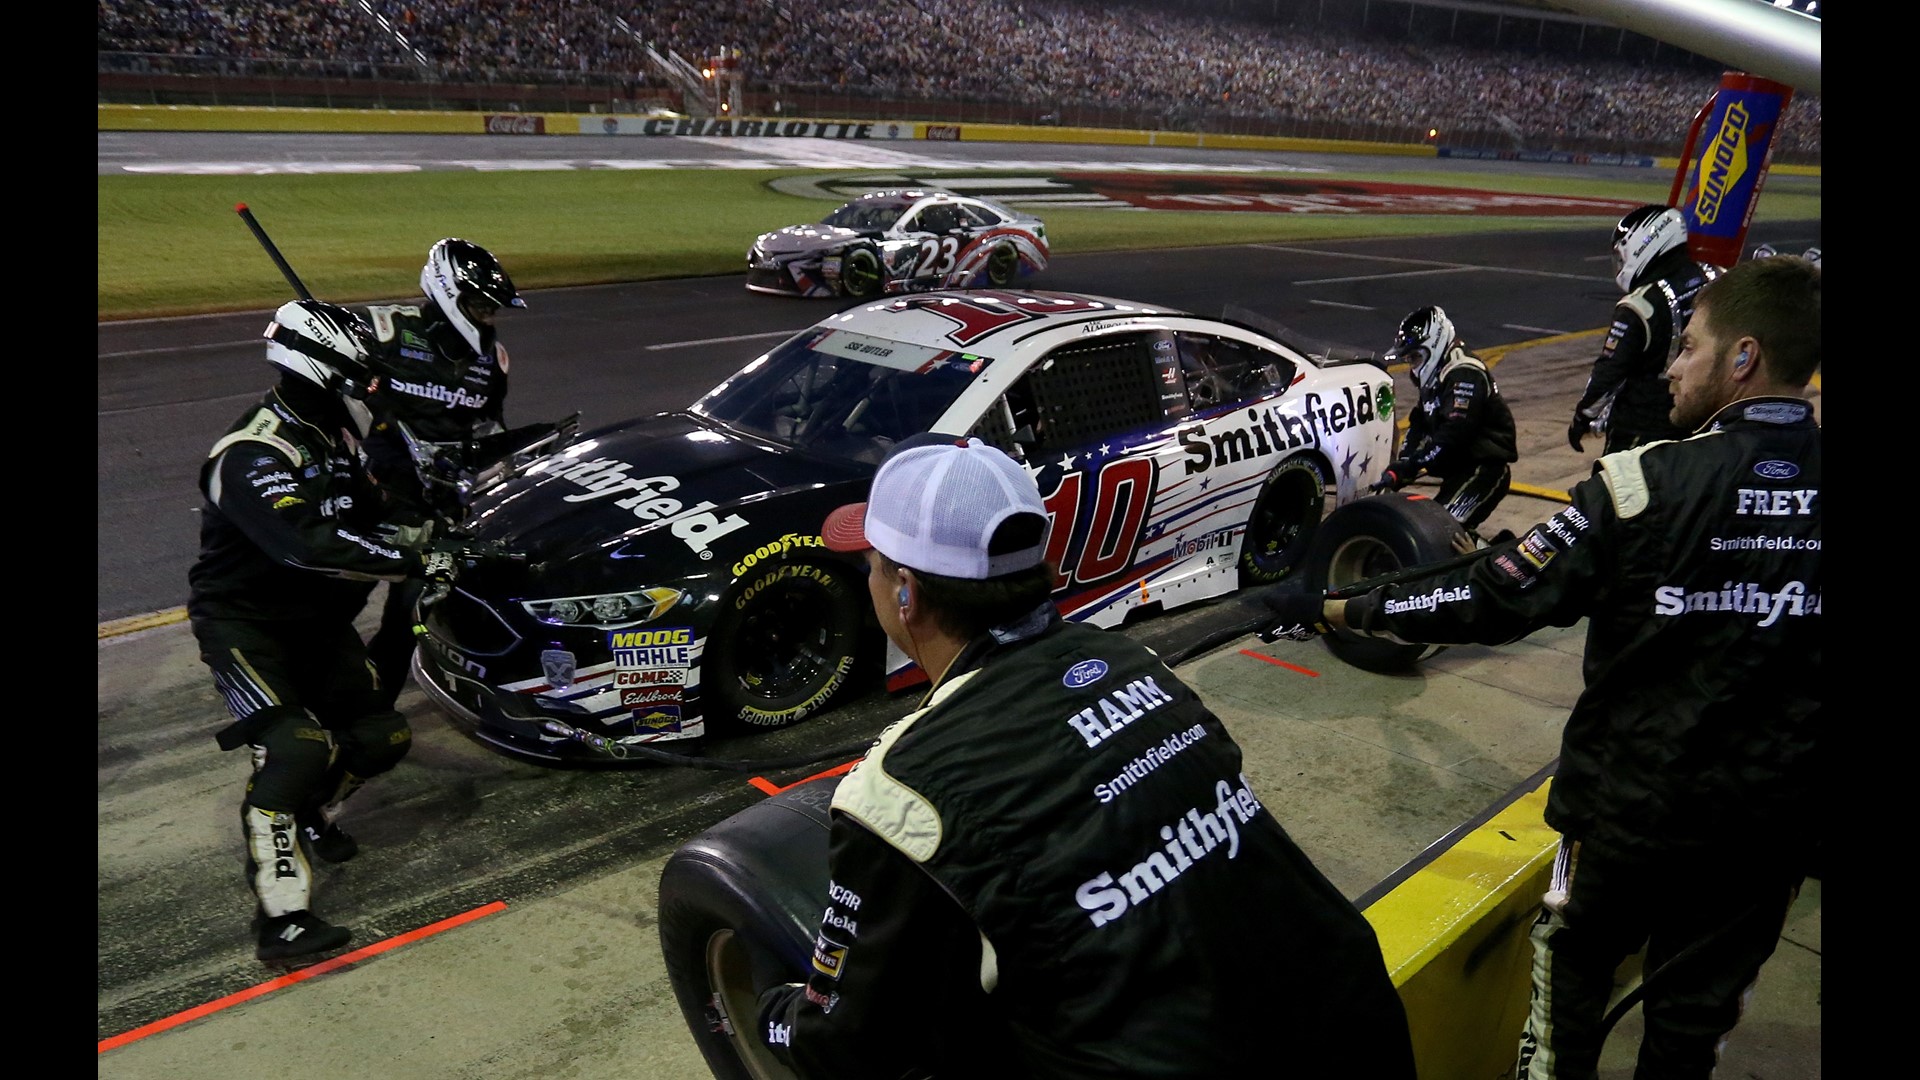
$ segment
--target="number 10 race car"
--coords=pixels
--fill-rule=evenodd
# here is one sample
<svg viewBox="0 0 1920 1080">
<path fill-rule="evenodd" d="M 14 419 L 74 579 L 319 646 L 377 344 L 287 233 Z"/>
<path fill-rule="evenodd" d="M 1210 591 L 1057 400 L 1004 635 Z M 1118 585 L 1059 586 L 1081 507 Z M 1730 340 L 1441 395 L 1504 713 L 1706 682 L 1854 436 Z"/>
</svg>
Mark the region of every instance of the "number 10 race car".
<svg viewBox="0 0 1920 1080">
<path fill-rule="evenodd" d="M 430 698 L 482 738 L 512 754 L 548 760 L 625 757 L 637 745 L 792 724 L 831 706 L 853 686 L 880 681 L 899 690 L 925 677 L 876 630 L 860 560 L 826 550 L 818 533 L 830 510 L 864 498 L 878 464 L 897 441 L 928 431 L 977 436 L 1023 463 L 1048 506 L 1056 604 L 1066 618 L 1111 627 L 1142 606 L 1170 608 L 1281 580 L 1299 567 L 1329 510 L 1357 498 L 1393 455 L 1393 378 L 1370 354 L 1335 360 L 1250 317 L 1216 319 L 1124 300 L 1061 292 L 937 291 L 859 305 L 825 319 L 754 359 L 691 406 L 594 430 L 475 491 L 465 533 L 527 554 L 527 559 L 463 573 L 449 596 L 427 609 L 414 671 Z"/>
<path fill-rule="evenodd" d="M 887 190 L 863 195 L 839 207 L 818 224 L 791 226 L 759 236 L 748 253 L 747 289 L 760 292 L 814 297 L 843 296 L 859 300 L 890 294 L 947 288 L 1004 287 L 1045 268 L 1050 254 L 1043 223 L 1036 217 L 981 199 L 923 190 Z"/>
</svg>

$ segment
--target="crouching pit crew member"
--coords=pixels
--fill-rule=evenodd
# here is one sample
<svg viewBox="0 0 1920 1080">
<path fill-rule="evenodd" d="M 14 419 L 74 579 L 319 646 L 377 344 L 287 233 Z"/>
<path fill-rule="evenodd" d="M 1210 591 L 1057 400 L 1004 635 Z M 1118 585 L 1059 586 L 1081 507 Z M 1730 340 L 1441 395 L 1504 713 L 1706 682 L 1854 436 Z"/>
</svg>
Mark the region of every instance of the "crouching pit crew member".
<svg viewBox="0 0 1920 1080">
<path fill-rule="evenodd" d="M 876 472 L 867 502 L 836 509 L 821 530 L 829 549 L 865 553 L 871 602 L 885 633 L 933 679 L 918 708 L 886 729 L 837 789 L 831 805 L 829 883 L 810 970 L 762 993 L 759 1037 L 806 1078 L 1037 1077 L 1415 1076 L 1407 1021 L 1370 924 L 1295 845 L 1242 772 L 1242 752 L 1218 719 L 1151 651 L 1119 633 L 1063 621 L 1050 599 L 1053 570 L 1043 557 L 1048 518 L 1033 481 L 1009 456 L 976 440 L 933 435 L 903 441 Z"/>
<path fill-rule="evenodd" d="M 1670 368 L 1671 422 L 1692 435 L 1602 456 L 1565 508 L 1517 539 L 1493 545 L 1478 558 L 1340 600 L 1276 587 L 1276 631 L 1310 632 L 1333 625 L 1404 642 L 1498 644 L 1587 617 L 1583 690 L 1567 721 L 1544 818 L 1563 838 L 1534 937 L 1532 1005 L 1519 1046 L 1520 1077 L 1532 1080 L 1595 1076 L 1616 967 L 1644 945 L 1643 1022 L 1636 1077 L 1708 1078 L 1806 875 L 1819 875 L 1822 802 L 1816 795 L 1822 703 L 1821 430 L 1805 391 L 1821 363 L 1820 271 L 1807 259 L 1774 256 L 1741 263 L 1702 288 Z"/>
<path fill-rule="evenodd" d="M 380 691 L 355 621 L 376 581 L 417 577 L 448 583 L 458 564 L 449 552 L 417 548 L 418 533 L 386 524 L 379 515 L 380 500 L 352 440 L 367 430 L 368 327 L 347 308 L 306 299 L 281 306 L 267 330 L 267 359 L 281 370 L 277 384 L 215 443 L 201 469 L 202 520 L 199 556 L 189 572 L 191 628 L 232 720 L 215 737 L 222 750 L 249 747 L 253 769 L 240 810 L 248 882 L 256 898 L 256 956 L 268 962 L 309 962 L 348 943 L 351 931 L 322 920 L 310 910 L 310 854 L 333 863 L 354 857 L 358 845 L 333 821 L 341 803 L 368 779 L 394 768 L 411 747 L 411 728 Z"/>
</svg>

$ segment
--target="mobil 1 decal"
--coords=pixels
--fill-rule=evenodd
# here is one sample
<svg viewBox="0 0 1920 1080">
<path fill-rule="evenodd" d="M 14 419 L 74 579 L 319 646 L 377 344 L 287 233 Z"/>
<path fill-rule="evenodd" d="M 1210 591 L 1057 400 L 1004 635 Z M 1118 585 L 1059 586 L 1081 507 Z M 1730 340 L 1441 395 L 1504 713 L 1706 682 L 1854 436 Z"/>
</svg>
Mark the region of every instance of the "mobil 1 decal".
<svg viewBox="0 0 1920 1080">
<path fill-rule="evenodd" d="M 1058 179 L 1112 201 L 1143 209 L 1237 211 L 1309 214 L 1430 214 L 1538 216 L 1610 216 L 1624 213 L 1640 204 L 1632 201 L 1565 195 L 1533 194 L 1398 183 L 1289 176 L 1162 174 L 1123 172 L 1075 172 L 1057 174 Z"/>
</svg>

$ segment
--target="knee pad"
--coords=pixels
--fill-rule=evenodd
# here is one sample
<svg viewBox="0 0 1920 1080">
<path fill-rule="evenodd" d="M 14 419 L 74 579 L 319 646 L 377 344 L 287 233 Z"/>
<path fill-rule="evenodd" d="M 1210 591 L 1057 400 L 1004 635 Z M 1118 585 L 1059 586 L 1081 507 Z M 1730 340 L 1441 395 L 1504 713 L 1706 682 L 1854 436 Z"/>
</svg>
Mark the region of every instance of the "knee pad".
<svg viewBox="0 0 1920 1080">
<path fill-rule="evenodd" d="M 336 733 L 340 746 L 340 764 L 348 773 L 363 779 L 389 771 L 407 754 L 411 746 L 411 730 L 405 717 L 399 712 L 389 711 L 369 715 L 354 722 L 343 730 Z"/>
<path fill-rule="evenodd" d="M 301 709 L 275 705 L 250 717 L 254 772 L 248 784 L 246 804 L 265 810 L 291 813 L 306 805 L 323 787 L 334 756 L 334 742 L 325 729 Z"/>
</svg>

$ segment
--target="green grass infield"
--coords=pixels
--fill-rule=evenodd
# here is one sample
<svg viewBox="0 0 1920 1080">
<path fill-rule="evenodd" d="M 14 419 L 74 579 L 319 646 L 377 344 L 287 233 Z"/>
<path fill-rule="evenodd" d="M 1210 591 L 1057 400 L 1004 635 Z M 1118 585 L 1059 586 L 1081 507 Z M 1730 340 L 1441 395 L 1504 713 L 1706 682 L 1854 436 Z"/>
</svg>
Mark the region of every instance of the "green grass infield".
<svg viewBox="0 0 1920 1080">
<path fill-rule="evenodd" d="M 746 249 L 762 231 L 822 218 L 835 204 L 776 191 L 769 182 L 785 177 L 850 175 L 790 169 L 749 171 L 677 169 L 234 176 L 102 176 L 98 178 L 98 318 L 102 320 L 270 309 L 294 295 L 285 279 L 234 209 L 244 202 L 308 289 L 318 297 L 346 304 L 417 296 L 419 270 L 430 244 L 444 236 L 460 236 L 493 250 L 522 289 L 710 275 L 744 275 Z M 1040 209 L 1055 255 L 1316 239 L 1602 227 L 1615 218 L 1286 214 L 1278 213 Z M 1666 202 L 1672 177 L 1649 175 L 1594 181 L 1500 175 L 1340 173 L 1320 177 Z M 1754 221 L 1818 219 L 1819 188 L 1796 184 L 1791 192 L 1764 191 Z"/>
</svg>

